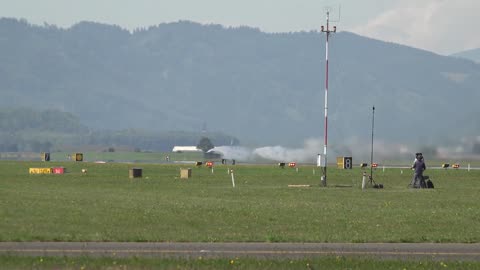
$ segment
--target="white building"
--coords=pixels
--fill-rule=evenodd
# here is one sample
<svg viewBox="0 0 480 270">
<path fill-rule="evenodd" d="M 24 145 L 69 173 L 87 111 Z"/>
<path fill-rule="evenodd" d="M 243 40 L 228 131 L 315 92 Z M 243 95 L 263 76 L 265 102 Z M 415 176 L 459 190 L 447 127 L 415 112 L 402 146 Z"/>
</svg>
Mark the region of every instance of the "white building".
<svg viewBox="0 0 480 270">
<path fill-rule="evenodd" d="M 172 150 L 172 152 L 178 152 L 176 153 L 187 152 L 202 152 L 202 150 L 197 148 L 196 146 L 174 146 Z"/>
</svg>

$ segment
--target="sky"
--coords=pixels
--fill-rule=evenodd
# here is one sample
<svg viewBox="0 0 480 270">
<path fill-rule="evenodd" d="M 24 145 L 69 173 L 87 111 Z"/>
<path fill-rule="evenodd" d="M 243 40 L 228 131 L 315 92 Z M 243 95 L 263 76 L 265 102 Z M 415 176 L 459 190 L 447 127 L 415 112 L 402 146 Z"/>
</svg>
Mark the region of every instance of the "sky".
<svg viewBox="0 0 480 270">
<path fill-rule="evenodd" d="M 0 17 L 24 19 L 33 24 L 42 25 L 46 23 L 66 28 L 81 21 L 90 21 L 116 25 L 129 30 L 182 20 L 194 21 L 204 24 L 220 24 L 226 26 L 250 26 L 266 32 L 289 32 L 319 30 L 321 26 L 326 24 L 326 9 L 330 11 L 331 23 L 337 26 L 337 31 L 347 31 L 385 41 L 393 42 L 446 55 L 470 49 L 480 48 L 480 37 L 475 29 L 480 26 L 480 16 L 476 16 L 480 9 L 480 0 L 0 0 Z"/>
</svg>

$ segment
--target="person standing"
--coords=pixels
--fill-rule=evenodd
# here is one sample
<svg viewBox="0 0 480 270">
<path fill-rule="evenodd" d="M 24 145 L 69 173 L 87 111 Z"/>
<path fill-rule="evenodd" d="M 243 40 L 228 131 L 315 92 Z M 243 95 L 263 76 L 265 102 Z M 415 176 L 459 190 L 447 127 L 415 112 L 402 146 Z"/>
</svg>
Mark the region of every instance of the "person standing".
<svg viewBox="0 0 480 270">
<path fill-rule="evenodd" d="M 414 176 L 411 184 L 413 188 L 426 188 L 426 184 L 424 180 L 423 173 L 426 168 L 425 162 L 422 154 L 421 153 L 417 153 L 415 162 L 414 163 L 412 167 L 414 171 Z"/>
<path fill-rule="evenodd" d="M 418 156 L 422 154 L 421 153 L 417 153 L 419 152 L 415 153 L 415 158 L 412 164 L 411 169 L 414 170 L 415 163 L 418 159 Z M 415 182 L 415 173 L 414 176 L 413 175 L 410 185 L 409 183 L 409 187 L 412 187 L 413 189 Z"/>
</svg>

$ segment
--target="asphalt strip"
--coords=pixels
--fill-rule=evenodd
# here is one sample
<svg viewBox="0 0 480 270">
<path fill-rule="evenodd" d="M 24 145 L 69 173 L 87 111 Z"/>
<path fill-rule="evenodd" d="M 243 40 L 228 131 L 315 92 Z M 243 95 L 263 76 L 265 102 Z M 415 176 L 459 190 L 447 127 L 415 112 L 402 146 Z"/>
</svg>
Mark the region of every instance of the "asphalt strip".
<svg viewBox="0 0 480 270">
<path fill-rule="evenodd" d="M 182 258 L 229 258 L 246 257 L 272 259 L 290 259 L 309 258 L 323 256 L 340 256 L 351 257 L 356 256 L 364 258 L 410 260 L 444 260 L 467 261 L 480 261 L 480 244 L 438 243 L 175 243 L 169 242 L 165 243 L 143 242 L 0 242 L 0 254 L 22 256 L 73 256 L 108 257 L 156 257 L 167 258 L 171 257 Z"/>
</svg>

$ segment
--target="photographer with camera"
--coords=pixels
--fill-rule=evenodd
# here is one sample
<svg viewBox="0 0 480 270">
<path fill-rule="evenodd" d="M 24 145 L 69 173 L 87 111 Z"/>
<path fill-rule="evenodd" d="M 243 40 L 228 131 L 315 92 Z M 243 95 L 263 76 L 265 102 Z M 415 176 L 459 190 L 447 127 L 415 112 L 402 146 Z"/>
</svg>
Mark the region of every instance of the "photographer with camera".
<svg viewBox="0 0 480 270">
<path fill-rule="evenodd" d="M 410 185 L 413 188 L 426 188 L 426 183 L 423 176 L 423 171 L 426 170 L 426 167 L 424 159 L 422 153 L 416 153 L 416 158 L 411 168 L 414 170 L 414 175 L 412 181 Z"/>
</svg>

